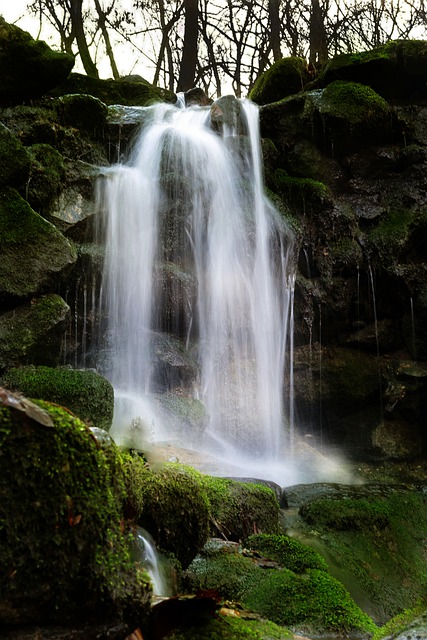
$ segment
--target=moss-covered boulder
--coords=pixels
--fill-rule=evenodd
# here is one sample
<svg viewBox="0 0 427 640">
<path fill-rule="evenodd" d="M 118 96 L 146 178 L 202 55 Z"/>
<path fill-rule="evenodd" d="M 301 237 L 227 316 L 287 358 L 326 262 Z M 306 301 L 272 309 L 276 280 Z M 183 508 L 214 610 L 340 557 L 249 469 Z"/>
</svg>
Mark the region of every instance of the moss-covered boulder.
<svg viewBox="0 0 427 640">
<path fill-rule="evenodd" d="M 142 78 L 135 82 L 125 79 L 116 81 L 111 79 L 107 80 L 92 78 L 83 74 L 73 73 L 58 86 L 52 94 L 58 96 L 68 94 L 87 94 L 97 98 L 107 105 L 111 105 L 115 104 L 133 106 L 142 106 L 152 104 L 158 102 L 168 102 L 175 103 L 176 99 L 176 95 L 172 92 L 152 85 L 147 81 Z"/>
<path fill-rule="evenodd" d="M 167 463 L 156 468 L 149 469 L 139 456 L 128 455 L 125 462 L 128 502 L 128 513 L 145 529 L 152 535 L 159 549 L 163 550 L 174 555 L 185 569 L 207 540 L 209 519 L 209 502 L 200 481 L 200 474 L 191 468 L 173 463 Z"/>
<path fill-rule="evenodd" d="M 5 104 L 15 103 L 40 96 L 66 79 L 74 65 L 74 58 L 70 55 L 54 51 L 43 41 L 34 40 L 29 34 L 16 26 L 9 24 L 0 15 L 0 103 Z"/>
<path fill-rule="evenodd" d="M 7 185 L 18 187 L 22 186 L 27 182 L 30 166 L 30 159 L 26 150 L 21 143 L 6 126 L 0 122 L 0 186 Z"/>
<path fill-rule="evenodd" d="M 249 94 L 249 98 L 259 105 L 263 105 L 275 102 L 285 97 L 302 91 L 309 78 L 308 70 L 306 61 L 302 58 L 298 57 L 288 57 L 277 61 L 258 78 Z"/>
<path fill-rule="evenodd" d="M 34 299 L 28 304 L 22 305 L 0 315 L 0 370 L 15 366 L 32 363 L 54 366 L 59 364 L 63 338 L 70 321 L 70 308 L 58 294 L 48 294 Z"/>
<path fill-rule="evenodd" d="M 37 293 L 56 283 L 62 275 L 75 261 L 77 257 L 76 249 L 55 227 L 33 211 L 26 201 L 12 188 L 5 187 L 0 189 L 0 227 L 2 231 L 0 238 L 0 251 L 2 258 L 2 267 L 0 273 L 0 299 L 11 299 L 24 298 Z"/>
<path fill-rule="evenodd" d="M 414 40 L 395 40 L 368 51 L 336 56 L 327 62 L 321 73 L 321 82 L 325 85 L 337 80 L 343 80 L 355 82 L 370 86 L 378 93 L 388 99 L 400 99 L 406 101 L 410 98 L 415 99 L 421 99 L 427 95 L 427 90 L 425 80 L 427 73 L 427 42 Z"/>
<path fill-rule="evenodd" d="M 360 148 L 361 143 L 372 144 L 383 142 L 390 139 L 392 130 L 392 113 L 389 104 L 378 94 L 368 86 L 353 82 L 335 81 L 327 86 L 321 93 L 317 103 L 317 108 L 326 128 L 335 152 L 339 154 L 347 153 L 354 147 Z"/>
<path fill-rule="evenodd" d="M 254 532 L 269 534 L 277 533 L 279 520 L 279 505 L 275 493 L 270 487 L 254 482 L 242 482 L 230 479 L 203 475 L 200 481 L 207 494 L 210 507 L 210 535 L 224 537 L 229 540 L 237 541 L 242 540 Z"/>
<path fill-rule="evenodd" d="M 329 631 L 348 633 L 354 631 L 372 632 L 376 627 L 367 615 L 362 612 L 342 585 L 327 572 L 321 558 L 313 552 L 305 552 L 306 560 L 298 542 L 291 545 L 299 557 L 299 562 L 294 561 L 284 536 L 272 536 L 263 541 L 264 536 L 255 536 L 248 540 L 243 554 L 237 546 L 211 541 L 190 566 L 185 575 L 191 588 L 215 589 L 223 599 L 240 601 L 245 607 L 278 624 L 307 632 L 324 633 Z M 265 548 L 274 555 L 273 546 L 279 548 L 273 563 L 270 556 L 262 555 Z M 286 568 L 287 563 L 293 566 L 293 570 Z"/>
<path fill-rule="evenodd" d="M 49 144 L 38 143 L 28 147 L 28 151 L 31 161 L 27 193 L 27 199 L 31 207 L 40 214 L 45 214 L 49 213 L 55 201 L 59 196 L 65 177 L 65 167 L 64 160 L 61 154 Z"/>
<path fill-rule="evenodd" d="M 13 390 L 19 391 L 28 397 L 41 399 L 61 405 L 69 409 L 84 422 L 105 430 L 110 428 L 113 416 L 114 402 L 114 391 L 112 385 L 103 377 L 93 371 L 87 370 L 77 370 L 67 367 L 26 366 L 10 369 L 2 379 L 3 385 Z"/>
<path fill-rule="evenodd" d="M 125 487 L 119 453 L 111 448 L 108 455 L 98 447 L 87 426 L 62 408 L 43 402 L 36 404 L 2 390 L 0 398 L 0 503 L 0 620 L 1 624 L 62 623 L 91 618 L 95 615 L 111 618 L 128 617 L 136 625 L 145 619 L 150 595 L 148 576 L 132 565 L 126 537 L 123 533 L 122 514 Z"/>
<path fill-rule="evenodd" d="M 412 608 L 424 597 L 427 589 L 423 548 L 427 523 L 427 499 L 420 486 L 372 485 L 361 486 L 314 485 L 297 494 L 296 488 L 284 492 L 293 508 L 298 507 L 300 519 L 291 517 L 289 522 L 293 532 L 322 555 L 327 561 L 331 571 L 348 589 L 360 606 L 369 611 L 377 622 L 383 623 L 406 608 Z"/>
<path fill-rule="evenodd" d="M 66 126 L 73 126 L 90 135 L 96 138 L 103 134 L 106 122 L 108 111 L 107 106 L 99 99 L 90 95 L 84 94 L 68 94 L 61 97 L 57 100 L 55 105 L 60 123 Z"/>
</svg>

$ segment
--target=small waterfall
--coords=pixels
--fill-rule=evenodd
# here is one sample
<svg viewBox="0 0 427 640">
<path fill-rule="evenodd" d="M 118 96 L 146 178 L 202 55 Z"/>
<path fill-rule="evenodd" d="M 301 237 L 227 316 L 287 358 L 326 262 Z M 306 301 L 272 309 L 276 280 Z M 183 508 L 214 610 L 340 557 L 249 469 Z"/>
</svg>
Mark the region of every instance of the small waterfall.
<svg viewBox="0 0 427 640">
<path fill-rule="evenodd" d="M 204 404 L 206 415 L 204 432 L 187 433 L 180 440 L 182 446 L 195 446 L 227 459 L 242 456 L 256 461 L 280 460 L 293 437 L 292 379 L 292 311 L 294 284 L 291 233 L 264 194 L 257 106 L 229 97 L 210 108 L 159 105 L 148 108 L 137 144 L 127 165 L 117 165 L 106 171 L 99 188 L 98 205 L 103 214 L 106 254 L 101 302 L 106 320 L 105 339 L 109 356 L 104 371 L 116 388 L 117 407 L 113 434 L 119 441 L 135 417 L 149 427 L 153 439 L 169 438 L 170 419 L 163 413 L 161 397 L 168 393 L 195 398 Z M 165 357 L 162 350 L 166 340 L 180 345 L 179 357 L 168 356 L 177 373 L 165 372 Z M 190 357 L 198 364 L 191 380 L 181 372 Z"/>
<path fill-rule="evenodd" d="M 132 547 L 132 554 L 134 561 L 140 563 L 143 568 L 147 571 L 151 581 L 154 595 L 161 596 L 166 596 L 170 595 L 166 578 L 162 570 L 161 561 L 154 542 L 150 534 L 141 527 L 137 527 Z"/>
</svg>

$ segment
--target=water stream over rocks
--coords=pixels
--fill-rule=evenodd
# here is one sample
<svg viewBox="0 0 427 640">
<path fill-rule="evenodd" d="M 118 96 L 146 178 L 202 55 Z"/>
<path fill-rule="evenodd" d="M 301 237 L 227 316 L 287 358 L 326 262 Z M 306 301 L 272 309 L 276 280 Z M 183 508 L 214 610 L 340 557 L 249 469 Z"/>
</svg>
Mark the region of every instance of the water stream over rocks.
<svg viewBox="0 0 427 640">
<path fill-rule="evenodd" d="M 127 164 L 108 168 L 99 186 L 98 205 L 102 213 L 107 258 L 100 301 L 106 318 L 102 368 L 115 387 L 116 407 L 112 435 L 119 443 L 144 449 L 149 442 L 174 441 L 184 448 L 195 449 L 250 473 L 284 482 L 290 479 L 282 477 L 284 456 L 290 454 L 293 445 L 292 370 L 293 239 L 290 231 L 264 194 L 257 106 L 228 96 L 217 101 L 211 108 L 192 107 L 186 109 L 164 104 L 143 109 L 143 124 Z"/>
</svg>

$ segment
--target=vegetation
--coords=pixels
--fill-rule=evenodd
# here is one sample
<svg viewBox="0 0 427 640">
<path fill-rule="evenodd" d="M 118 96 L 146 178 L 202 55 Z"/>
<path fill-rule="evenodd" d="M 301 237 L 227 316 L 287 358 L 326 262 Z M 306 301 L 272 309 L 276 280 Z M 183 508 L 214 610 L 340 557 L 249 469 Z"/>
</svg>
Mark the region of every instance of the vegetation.
<svg viewBox="0 0 427 640">
<path fill-rule="evenodd" d="M 67 616 L 78 616 L 95 608 L 120 614 L 125 612 L 145 616 L 149 592 L 147 576 L 132 565 L 127 538 L 123 533 L 122 512 L 125 488 L 119 453 L 111 446 L 108 456 L 98 447 L 87 426 L 63 408 L 44 402 L 14 404 L 12 409 L 5 401 L 0 408 L 0 446 L 2 457 L 0 480 L 1 511 L 0 516 L 0 619 L 2 623 L 33 623 L 59 620 L 63 623 Z"/>
<path fill-rule="evenodd" d="M 113 416 L 114 392 L 110 383 L 103 377 L 93 371 L 85 370 L 75 370 L 68 367 L 25 366 L 18 368 L 10 369 L 3 378 L 3 384 L 11 389 L 20 391 L 27 397 L 46 400 L 66 407 L 87 424 L 106 430 L 110 428 Z"/>
</svg>

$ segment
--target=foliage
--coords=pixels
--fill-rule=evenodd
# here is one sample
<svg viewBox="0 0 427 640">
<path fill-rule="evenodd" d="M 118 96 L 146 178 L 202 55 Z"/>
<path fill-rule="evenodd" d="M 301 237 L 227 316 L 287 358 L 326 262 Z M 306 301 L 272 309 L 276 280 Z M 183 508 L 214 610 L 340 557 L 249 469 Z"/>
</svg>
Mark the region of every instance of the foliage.
<svg viewBox="0 0 427 640">
<path fill-rule="evenodd" d="M 114 393 L 112 386 L 107 380 L 95 372 L 87 370 L 77 370 L 67 367 L 54 368 L 43 366 L 27 366 L 8 370 L 3 379 L 3 384 L 13 390 L 19 390 L 28 397 L 46 400 L 59 404 L 69 409 L 85 422 L 106 430 L 110 428 L 113 415 Z"/>
</svg>

